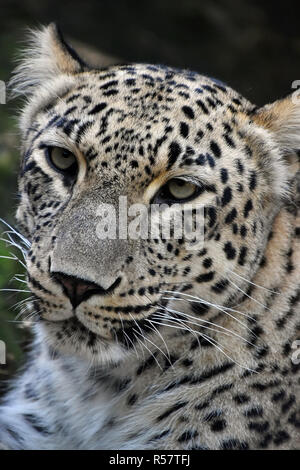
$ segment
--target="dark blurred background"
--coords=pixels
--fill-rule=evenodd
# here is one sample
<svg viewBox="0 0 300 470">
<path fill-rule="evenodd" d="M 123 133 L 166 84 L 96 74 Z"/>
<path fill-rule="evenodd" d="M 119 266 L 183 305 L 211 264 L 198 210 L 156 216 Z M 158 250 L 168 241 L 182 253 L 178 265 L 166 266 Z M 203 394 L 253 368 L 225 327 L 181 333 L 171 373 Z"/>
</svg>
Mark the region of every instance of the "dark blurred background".
<svg viewBox="0 0 300 470">
<path fill-rule="evenodd" d="M 13 68 L 13 60 L 22 43 L 25 28 L 57 21 L 65 35 L 76 48 L 91 62 L 105 65 L 112 62 L 125 61 L 161 63 L 178 67 L 189 68 L 225 81 L 255 103 L 261 105 L 281 97 L 292 91 L 291 86 L 294 80 L 300 79 L 300 63 L 299 2 L 288 0 L 281 2 L 241 0 L 97 0 L 78 1 L 40 0 L 0 0 L 0 80 L 7 81 Z M 9 102 L 5 105 L 0 104 L 0 216 L 12 224 L 17 198 L 16 184 L 18 161 L 18 142 L 16 118 L 20 102 Z M 13 373 L 22 360 L 24 345 L 28 339 L 28 328 L 22 323 L 14 323 L 18 310 L 14 310 L 14 305 L 29 294 L 0 291 L 0 340 L 5 340 L 7 347 L 7 366 L 0 365 L 0 383 Z M 22 288 L 21 284 L 10 281 L 14 274 L 22 271 L 22 267 L 16 262 L 5 258 L 0 260 L 0 289 Z M 9 251 L 4 242 L 0 242 L 0 256 L 9 256 Z M 5 229 L 0 223 L 0 233 Z"/>
</svg>

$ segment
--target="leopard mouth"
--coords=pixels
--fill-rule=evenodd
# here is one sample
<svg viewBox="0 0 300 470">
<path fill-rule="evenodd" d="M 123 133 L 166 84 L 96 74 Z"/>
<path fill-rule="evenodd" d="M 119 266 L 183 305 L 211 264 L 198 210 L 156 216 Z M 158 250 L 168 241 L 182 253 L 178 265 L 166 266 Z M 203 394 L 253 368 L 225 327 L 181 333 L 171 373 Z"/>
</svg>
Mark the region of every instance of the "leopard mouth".
<svg viewBox="0 0 300 470">
<path fill-rule="evenodd" d="M 72 330 L 76 330 L 79 331 L 87 336 L 93 335 L 97 336 L 97 339 L 102 341 L 106 343 L 109 343 L 109 338 L 107 338 L 103 336 L 97 332 L 94 331 L 78 318 L 76 314 L 73 314 L 72 316 L 67 319 L 55 320 L 51 320 L 43 318 L 41 318 L 41 320 L 45 325 L 49 325 L 50 326 L 55 324 L 57 325 L 62 324 L 60 325 L 65 325 L 72 328 Z"/>
<path fill-rule="evenodd" d="M 145 336 L 153 334 L 153 328 L 151 328 L 151 321 L 156 319 L 157 307 L 161 307 L 168 303 L 163 293 L 158 302 L 159 305 L 147 304 L 153 308 L 153 311 L 143 312 L 139 315 L 132 316 L 128 314 L 133 312 L 133 308 L 139 309 L 143 306 L 138 305 L 124 307 L 131 310 L 122 315 L 122 319 L 117 314 L 112 316 L 103 314 L 99 316 L 98 320 L 105 322 L 111 320 L 111 324 L 106 328 L 92 316 L 87 315 L 87 310 L 78 308 L 70 310 L 71 316 L 63 319 L 41 318 L 42 322 L 45 326 L 48 338 L 52 347 L 60 351 L 68 353 L 72 351 L 84 358 L 88 357 L 92 358 L 100 363 L 113 362 L 117 362 L 122 360 L 135 349 L 137 342 L 139 343 L 139 333 L 142 331 Z M 113 309 L 119 309 L 123 307 L 111 307 Z M 118 320 L 118 324 L 114 324 L 114 320 Z"/>
<path fill-rule="evenodd" d="M 109 329 L 103 334 L 102 323 L 106 322 L 111 323 L 111 330 L 115 330 L 114 326 L 118 321 L 121 326 L 123 322 L 128 325 L 147 317 L 151 316 L 157 309 L 167 307 L 168 301 L 163 292 L 162 294 L 151 302 L 143 304 L 119 304 L 110 297 L 111 302 L 101 302 L 101 296 L 98 295 L 98 291 L 91 289 L 87 294 L 86 299 L 81 301 L 80 305 L 71 306 L 64 295 L 64 297 L 59 309 L 48 311 L 48 308 L 42 309 L 42 313 L 38 316 L 43 322 L 51 324 L 60 324 L 71 322 L 75 325 L 95 334 L 105 340 L 110 342 L 113 338 L 113 334 L 109 334 Z M 40 306 L 42 299 L 36 295 L 36 300 Z M 85 302 L 90 299 L 95 300 L 90 304 Z M 41 311 L 40 307 L 36 309 Z M 99 302 L 96 301 L 98 296 Z"/>
</svg>

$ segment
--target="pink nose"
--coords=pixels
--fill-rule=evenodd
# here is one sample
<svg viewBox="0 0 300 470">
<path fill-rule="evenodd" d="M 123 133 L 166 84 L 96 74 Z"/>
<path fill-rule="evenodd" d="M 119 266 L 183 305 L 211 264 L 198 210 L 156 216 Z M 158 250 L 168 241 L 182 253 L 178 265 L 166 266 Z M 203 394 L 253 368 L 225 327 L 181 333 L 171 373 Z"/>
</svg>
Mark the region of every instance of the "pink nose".
<svg viewBox="0 0 300 470">
<path fill-rule="evenodd" d="M 53 272 L 52 275 L 54 279 L 60 283 L 66 296 L 68 297 L 74 309 L 82 302 L 90 297 L 94 295 L 103 295 L 111 292 L 120 282 L 120 277 L 107 289 L 105 289 L 98 284 L 59 272 Z"/>
</svg>

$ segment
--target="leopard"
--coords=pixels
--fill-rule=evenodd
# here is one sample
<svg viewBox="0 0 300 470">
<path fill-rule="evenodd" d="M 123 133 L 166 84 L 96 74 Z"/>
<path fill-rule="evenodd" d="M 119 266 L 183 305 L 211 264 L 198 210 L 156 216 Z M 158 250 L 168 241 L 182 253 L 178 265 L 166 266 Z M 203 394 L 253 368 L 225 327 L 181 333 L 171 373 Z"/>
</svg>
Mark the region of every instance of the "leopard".
<svg viewBox="0 0 300 470">
<path fill-rule="evenodd" d="M 19 116 L 20 148 L 19 196 L 15 231 L 26 260 L 26 280 L 30 293 L 32 344 L 25 366 L 13 380 L 0 405 L 0 440 L 2 449 L 67 450 L 219 450 L 298 449 L 300 443 L 299 376 L 300 233 L 298 181 L 300 142 L 300 102 L 295 92 L 259 107 L 221 81 L 186 69 L 143 63 L 120 63 L 98 68 L 85 62 L 63 36 L 59 28 L 53 23 L 33 30 L 10 84 L 13 95 L 25 99 Z M 176 237 L 172 223 L 168 238 L 160 230 L 153 236 L 113 236 L 101 207 L 118 210 L 121 198 L 125 198 L 129 206 L 142 205 L 148 214 L 153 205 L 163 206 L 159 220 L 167 220 L 173 208 L 187 214 L 195 227 L 198 208 L 202 207 L 202 223 L 188 240 L 188 232 Z M 106 222 L 109 237 L 99 235 Z M 114 224 L 119 228 L 122 221 L 117 217 Z"/>
</svg>

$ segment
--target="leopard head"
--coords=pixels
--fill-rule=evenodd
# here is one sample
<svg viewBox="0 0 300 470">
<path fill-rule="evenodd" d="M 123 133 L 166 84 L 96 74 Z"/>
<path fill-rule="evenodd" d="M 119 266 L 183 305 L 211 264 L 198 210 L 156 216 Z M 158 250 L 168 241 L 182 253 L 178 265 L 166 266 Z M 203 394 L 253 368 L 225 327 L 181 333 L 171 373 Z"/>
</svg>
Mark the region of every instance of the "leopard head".
<svg viewBox="0 0 300 470">
<path fill-rule="evenodd" d="M 18 223 L 31 245 L 27 255 L 28 284 L 34 296 L 38 322 L 48 343 L 54 348 L 88 357 L 100 362 L 119 361 L 141 343 L 161 334 L 193 308 L 193 314 L 208 318 L 212 305 L 231 305 L 247 288 L 246 279 L 251 280 L 262 259 L 273 219 L 288 196 L 295 162 L 295 152 L 300 146 L 300 106 L 290 97 L 259 109 L 223 83 L 190 71 L 143 64 L 117 65 L 99 69 L 87 65 L 65 41 L 54 24 L 33 33 L 30 44 L 12 80 L 12 87 L 16 95 L 25 95 L 26 101 L 20 119 L 22 158 L 19 180 L 20 201 L 17 212 Z M 153 205 L 164 205 L 162 211 L 154 214 L 156 226 L 168 218 L 174 208 L 180 213 L 189 206 L 192 223 L 195 223 L 197 208 L 203 208 L 202 241 L 195 249 L 184 235 L 175 237 L 176 224 L 170 216 L 170 233 L 165 237 L 160 229 L 154 235 L 141 233 L 140 226 L 149 219 Z M 179 306 L 177 296 L 184 296 L 187 301 Z M 136 220 L 138 204 L 144 216 Z M 126 211 L 120 213 L 121 202 Z"/>
</svg>

